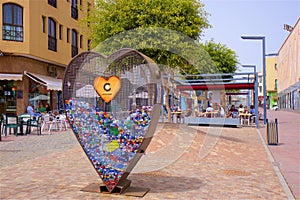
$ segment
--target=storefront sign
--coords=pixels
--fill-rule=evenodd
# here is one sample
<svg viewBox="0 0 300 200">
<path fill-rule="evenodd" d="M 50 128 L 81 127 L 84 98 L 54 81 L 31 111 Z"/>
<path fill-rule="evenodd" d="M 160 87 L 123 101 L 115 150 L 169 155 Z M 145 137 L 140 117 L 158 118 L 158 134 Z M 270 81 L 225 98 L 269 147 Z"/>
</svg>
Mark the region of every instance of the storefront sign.
<svg viewBox="0 0 300 200">
<path fill-rule="evenodd" d="M 18 99 L 22 99 L 23 97 L 23 91 L 21 90 L 17 90 L 16 93 Z"/>
</svg>

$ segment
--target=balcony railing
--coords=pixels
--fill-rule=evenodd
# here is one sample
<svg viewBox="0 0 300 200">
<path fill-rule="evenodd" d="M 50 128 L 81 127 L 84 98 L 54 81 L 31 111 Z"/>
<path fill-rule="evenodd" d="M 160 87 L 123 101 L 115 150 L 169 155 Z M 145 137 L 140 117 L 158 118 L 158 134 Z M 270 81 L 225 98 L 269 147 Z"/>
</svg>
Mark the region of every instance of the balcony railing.
<svg viewBox="0 0 300 200">
<path fill-rule="evenodd" d="M 72 44 L 72 57 L 76 56 L 78 53 L 78 47 L 77 46 L 73 46 Z"/>
<path fill-rule="evenodd" d="M 71 6 L 71 17 L 77 20 L 78 18 L 78 8 L 73 6 Z"/>
<path fill-rule="evenodd" d="M 22 42 L 23 40 L 23 28 L 22 26 L 10 25 L 3 25 L 2 32 L 2 39 L 4 40 L 17 41 Z"/>
<path fill-rule="evenodd" d="M 57 51 L 57 39 L 55 37 L 48 35 L 48 49 L 53 51 Z"/>
<path fill-rule="evenodd" d="M 56 0 L 48 0 L 48 4 L 56 8 Z"/>
</svg>

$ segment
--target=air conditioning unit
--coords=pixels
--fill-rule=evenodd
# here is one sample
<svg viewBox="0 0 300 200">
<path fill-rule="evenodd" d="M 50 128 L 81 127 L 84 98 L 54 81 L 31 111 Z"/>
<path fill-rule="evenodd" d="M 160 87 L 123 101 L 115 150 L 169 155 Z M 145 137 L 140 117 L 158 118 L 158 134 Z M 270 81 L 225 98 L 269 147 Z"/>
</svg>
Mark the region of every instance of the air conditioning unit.
<svg viewBox="0 0 300 200">
<path fill-rule="evenodd" d="M 47 69 L 50 74 L 52 73 L 56 73 L 56 68 L 53 66 L 48 66 Z"/>
</svg>

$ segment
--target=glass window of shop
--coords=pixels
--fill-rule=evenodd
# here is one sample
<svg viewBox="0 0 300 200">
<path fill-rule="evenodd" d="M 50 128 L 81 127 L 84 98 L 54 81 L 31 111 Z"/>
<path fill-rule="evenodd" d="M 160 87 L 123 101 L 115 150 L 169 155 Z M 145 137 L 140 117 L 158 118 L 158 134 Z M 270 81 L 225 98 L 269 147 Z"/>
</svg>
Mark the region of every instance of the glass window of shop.
<svg viewBox="0 0 300 200">
<path fill-rule="evenodd" d="M 1 80 L 0 83 L 0 113 L 4 113 L 8 115 L 16 115 L 16 99 L 17 83 L 14 81 Z"/>
<path fill-rule="evenodd" d="M 29 85 L 28 102 L 29 100 L 28 104 L 33 104 L 35 110 L 37 110 L 40 102 L 41 102 L 45 107 L 46 103 L 50 103 L 50 93 L 45 86 L 36 82 L 32 80 L 30 80 Z"/>
</svg>

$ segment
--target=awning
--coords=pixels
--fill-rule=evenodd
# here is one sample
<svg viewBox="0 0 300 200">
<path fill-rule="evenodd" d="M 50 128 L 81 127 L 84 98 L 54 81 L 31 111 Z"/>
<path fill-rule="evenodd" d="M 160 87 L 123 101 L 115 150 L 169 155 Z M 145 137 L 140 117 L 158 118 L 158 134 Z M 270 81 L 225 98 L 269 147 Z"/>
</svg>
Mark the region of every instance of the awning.
<svg viewBox="0 0 300 200">
<path fill-rule="evenodd" d="M 221 90 L 226 89 L 224 90 L 241 89 L 254 89 L 254 83 L 233 83 L 227 84 L 227 83 L 225 84 L 215 84 L 191 85 L 177 85 L 177 87 L 176 88 L 180 90 Z"/>
<path fill-rule="evenodd" d="M 46 86 L 48 90 L 62 90 L 62 80 L 60 79 L 55 78 L 48 76 L 37 74 L 25 71 L 24 74 L 36 82 L 37 82 Z"/>
<path fill-rule="evenodd" d="M 4 74 L 0 73 L 0 80 L 13 80 L 15 81 L 22 80 L 23 74 Z"/>
<path fill-rule="evenodd" d="M 51 98 L 49 96 L 45 95 L 39 95 L 35 97 L 30 99 L 30 101 L 43 100 L 48 100 Z"/>
</svg>

